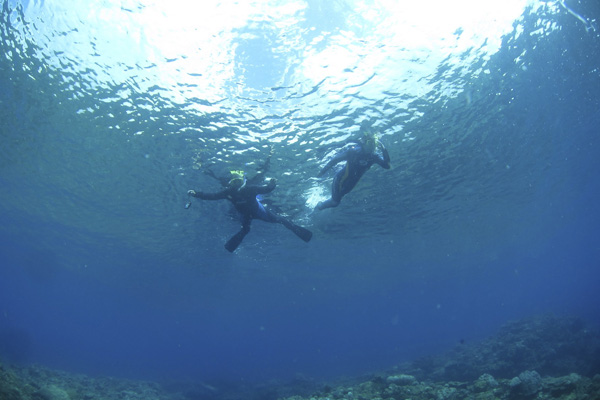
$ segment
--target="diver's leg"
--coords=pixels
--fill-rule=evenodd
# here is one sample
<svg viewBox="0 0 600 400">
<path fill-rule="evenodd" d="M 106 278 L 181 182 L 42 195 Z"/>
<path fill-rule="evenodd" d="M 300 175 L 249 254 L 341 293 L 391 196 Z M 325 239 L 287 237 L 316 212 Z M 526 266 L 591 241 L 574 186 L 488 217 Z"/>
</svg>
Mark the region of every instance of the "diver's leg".
<svg viewBox="0 0 600 400">
<path fill-rule="evenodd" d="M 225 247 L 229 252 L 233 252 L 240 245 L 244 238 L 250 230 L 251 217 L 245 215 L 243 218 L 242 226 L 241 230 L 232 237 L 226 242 Z"/>
<path fill-rule="evenodd" d="M 259 214 L 258 218 L 267 222 L 278 223 L 283 225 L 290 230 L 304 241 L 309 242 L 312 237 L 312 232 L 307 229 L 293 223 L 284 217 L 264 208 L 261 203 Z"/>
<path fill-rule="evenodd" d="M 309 230 L 293 223 L 287 219 L 270 211 L 266 212 L 273 217 L 270 218 L 274 218 L 274 222 L 280 223 L 295 234 L 305 242 L 309 242 L 312 237 L 312 232 Z"/>
<path fill-rule="evenodd" d="M 316 207 L 319 210 L 324 210 L 322 209 L 337 207 L 340 203 L 343 196 L 342 191 L 342 185 L 344 170 L 342 170 L 335 175 L 332 185 L 332 194 L 330 199 L 323 201 L 318 203 Z"/>
<path fill-rule="evenodd" d="M 339 201 L 337 202 L 332 199 L 334 198 L 330 198 L 330 199 L 323 201 L 319 202 L 316 207 L 318 210 L 322 210 L 328 208 L 333 208 L 338 206 L 339 205 Z"/>
</svg>

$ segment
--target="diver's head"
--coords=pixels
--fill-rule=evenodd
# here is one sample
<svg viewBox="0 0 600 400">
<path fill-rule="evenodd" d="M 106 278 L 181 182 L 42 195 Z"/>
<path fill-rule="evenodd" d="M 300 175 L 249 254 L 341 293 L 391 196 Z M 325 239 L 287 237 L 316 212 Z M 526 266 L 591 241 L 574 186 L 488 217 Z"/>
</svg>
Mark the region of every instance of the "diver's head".
<svg viewBox="0 0 600 400">
<path fill-rule="evenodd" d="M 231 178 L 228 183 L 229 186 L 237 189 L 241 189 L 245 184 L 246 183 L 245 174 L 243 170 L 232 170 L 231 172 L 230 170 Z"/>
<path fill-rule="evenodd" d="M 369 130 L 364 130 L 363 133 L 362 143 L 365 150 L 366 151 L 370 153 L 374 153 L 376 151 L 379 140 L 377 134 L 372 132 Z"/>
</svg>

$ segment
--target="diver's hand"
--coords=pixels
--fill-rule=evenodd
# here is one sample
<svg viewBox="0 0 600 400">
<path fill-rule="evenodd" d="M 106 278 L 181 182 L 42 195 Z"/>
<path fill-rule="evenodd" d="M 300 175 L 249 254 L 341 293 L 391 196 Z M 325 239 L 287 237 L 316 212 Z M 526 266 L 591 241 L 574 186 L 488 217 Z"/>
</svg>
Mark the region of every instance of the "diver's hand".
<svg viewBox="0 0 600 400">
<path fill-rule="evenodd" d="M 196 196 L 196 191 L 194 190 L 188 190 L 187 194 L 194 197 Z"/>
</svg>

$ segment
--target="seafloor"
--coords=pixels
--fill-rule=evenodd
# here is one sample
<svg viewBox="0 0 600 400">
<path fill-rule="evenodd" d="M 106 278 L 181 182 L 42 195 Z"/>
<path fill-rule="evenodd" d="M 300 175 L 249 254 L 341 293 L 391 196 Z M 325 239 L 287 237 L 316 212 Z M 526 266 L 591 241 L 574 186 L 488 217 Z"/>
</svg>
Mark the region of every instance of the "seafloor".
<svg viewBox="0 0 600 400">
<path fill-rule="evenodd" d="M 590 328 L 580 318 L 543 315 L 508 323 L 493 337 L 478 343 L 460 343 L 446 354 L 421 358 L 368 376 L 324 382 L 300 376 L 290 382 L 272 382 L 255 385 L 242 382 L 146 382 L 107 378 L 98 378 L 52 370 L 38 365 L 20 366 L 0 365 L 0 400 L 90 400 L 94 399 L 145 400 L 163 399 L 168 400 L 232 400 L 236 399 L 267 400 L 283 399 L 288 400 L 365 400 L 369 399 L 392 400 L 418 400 L 425 399 L 444 400 L 475 399 L 487 400 L 498 399 L 522 400 L 537 399 L 600 399 L 600 332 Z"/>
</svg>

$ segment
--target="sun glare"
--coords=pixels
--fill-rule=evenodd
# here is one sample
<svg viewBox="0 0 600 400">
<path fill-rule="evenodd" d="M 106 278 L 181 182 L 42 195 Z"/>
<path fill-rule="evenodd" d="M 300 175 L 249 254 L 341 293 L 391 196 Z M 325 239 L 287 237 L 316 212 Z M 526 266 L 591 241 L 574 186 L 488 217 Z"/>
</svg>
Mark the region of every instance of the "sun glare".
<svg viewBox="0 0 600 400">
<path fill-rule="evenodd" d="M 249 55 L 254 48 L 243 48 L 246 43 L 270 44 L 262 36 L 274 37 L 279 47 L 272 58 L 286 64 L 277 70 L 270 70 L 268 65 L 258 72 L 272 76 L 265 80 L 282 86 L 293 85 L 311 88 L 323 81 L 321 88 L 333 94 L 369 80 L 369 84 L 360 88 L 362 95 L 370 96 L 391 88 L 418 95 L 428 89 L 413 83 L 432 74 L 442 61 L 458 57 L 470 49 L 482 49 L 491 54 L 497 51 L 503 35 L 513 30 L 513 22 L 521 16 L 526 6 L 539 2 L 534 0 L 492 0 L 347 1 L 338 26 L 334 29 L 322 30 L 310 11 L 311 1 L 212 1 L 176 0 L 168 2 L 152 0 L 97 0 L 90 2 L 48 0 L 43 3 L 33 2 L 24 10 L 28 19 L 37 19 L 38 41 L 44 41 L 52 60 L 60 66 L 62 58 L 78 60 L 81 69 L 96 70 L 95 80 L 120 84 L 135 81 L 134 87 L 141 91 L 158 86 L 164 88 L 165 94 L 178 103 L 197 98 L 212 103 L 239 96 L 259 96 L 269 92 L 267 87 L 256 87 L 243 73 L 250 70 L 240 55 Z M 261 54 L 276 51 L 270 48 L 261 50 Z"/>
</svg>

